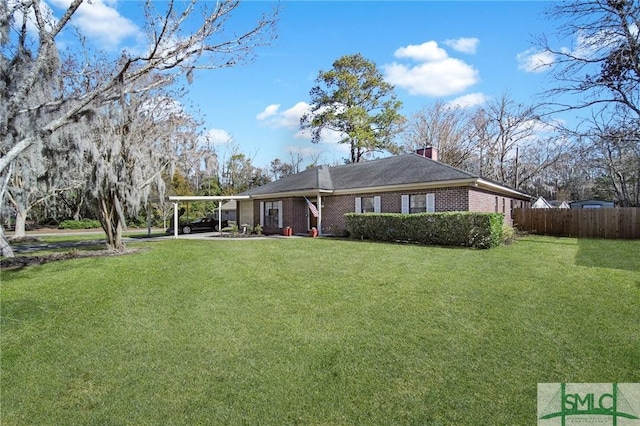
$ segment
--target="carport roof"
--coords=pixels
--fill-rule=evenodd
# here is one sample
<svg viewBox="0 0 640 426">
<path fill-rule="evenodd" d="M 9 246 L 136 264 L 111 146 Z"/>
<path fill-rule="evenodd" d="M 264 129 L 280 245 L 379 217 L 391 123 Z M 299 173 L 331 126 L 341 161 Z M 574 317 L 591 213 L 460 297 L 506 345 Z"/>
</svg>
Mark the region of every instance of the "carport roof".
<svg viewBox="0 0 640 426">
<path fill-rule="evenodd" d="M 168 196 L 168 201 L 182 202 L 182 201 L 186 202 L 191 201 L 219 201 L 240 200 L 247 199 L 251 198 L 247 195 L 231 195 L 227 196 Z"/>
</svg>

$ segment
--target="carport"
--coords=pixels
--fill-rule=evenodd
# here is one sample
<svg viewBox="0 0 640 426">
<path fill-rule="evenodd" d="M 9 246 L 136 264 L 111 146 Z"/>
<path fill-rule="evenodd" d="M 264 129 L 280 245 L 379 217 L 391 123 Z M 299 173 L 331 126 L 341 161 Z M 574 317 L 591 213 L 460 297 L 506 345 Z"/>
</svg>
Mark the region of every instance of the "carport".
<svg viewBox="0 0 640 426">
<path fill-rule="evenodd" d="M 168 200 L 174 203 L 174 238 L 178 238 L 178 215 L 179 211 L 178 206 L 180 202 L 215 201 L 219 201 L 218 214 L 218 222 L 219 220 L 218 229 L 220 234 L 223 232 L 221 231 L 222 225 L 222 213 L 221 209 L 222 205 L 225 201 L 238 200 L 245 200 L 251 197 L 247 195 L 236 195 L 232 196 L 169 196 Z"/>
</svg>

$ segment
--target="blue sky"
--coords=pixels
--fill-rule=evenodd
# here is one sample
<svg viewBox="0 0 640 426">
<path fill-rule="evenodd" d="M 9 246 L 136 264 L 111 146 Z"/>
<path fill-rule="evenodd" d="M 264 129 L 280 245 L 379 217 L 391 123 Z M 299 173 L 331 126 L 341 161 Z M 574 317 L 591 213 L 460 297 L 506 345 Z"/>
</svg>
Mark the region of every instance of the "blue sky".
<svg viewBox="0 0 640 426">
<path fill-rule="evenodd" d="M 534 72 L 528 64 L 534 53 L 531 40 L 544 33 L 551 37 L 557 23 L 545 21 L 542 13 L 551 3 L 536 1 L 473 1 L 469 2 L 451 1 L 283 1 L 276 38 L 271 46 L 259 48 L 251 64 L 231 68 L 197 72 L 188 98 L 204 115 L 205 131 L 217 141 L 219 153 L 224 154 L 226 141 L 231 137 L 244 153 L 252 157 L 256 166 L 266 166 L 276 157 L 288 161 L 290 151 L 303 153 L 320 152 L 323 163 L 341 162 L 347 156 L 346 147 L 337 146 L 331 139 L 319 144 L 311 144 L 309 135 L 301 134 L 298 128 L 299 118 L 310 100 L 309 93 L 320 70 L 330 69 L 334 61 L 344 55 L 359 53 L 376 64 L 387 80 L 396 86 L 396 94 L 403 103 L 402 113 L 407 117 L 439 100 L 475 106 L 508 92 L 515 101 L 533 104 L 536 95 L 549 86 L 544 72 Z M 139 20 L 130 3 L 111 0 L 94 0 L 91 13 L 87 9 L 77 16 L 76 23 L 97 42 L 114 50 L 132 45 L 141 29 L 136 24 Z M 251 25 L 261 13 L 270 9 L 273 4 L 265 0 L 243 3 L 229 23 L 230 27 Z M 51 0 L 54 5 L 62 5 L 69 0 Z"/>
</svg>

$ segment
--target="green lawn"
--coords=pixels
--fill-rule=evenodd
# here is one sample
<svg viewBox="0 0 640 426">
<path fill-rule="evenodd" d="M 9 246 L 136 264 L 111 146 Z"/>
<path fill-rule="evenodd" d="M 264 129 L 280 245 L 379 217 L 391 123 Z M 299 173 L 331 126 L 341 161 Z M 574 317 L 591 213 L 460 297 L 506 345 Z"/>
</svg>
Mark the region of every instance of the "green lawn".
<svg viewBox="0 0 640 426">
<path fill-rule="evenodd" d="M 283 424 L 343 425 L 347 424 L 522 425 L 536 423 L 536 394 L 538 382 L 640 382 L 640 241 L 581 240 L 526 236 L 514 244 L 485 251 L 323 239 L 215 240 L 168 240 L 130 244 L 146 251 L 126 256 L 78 259 L 1 273 L 1 425 L 36 425 Z"/>
</svg>

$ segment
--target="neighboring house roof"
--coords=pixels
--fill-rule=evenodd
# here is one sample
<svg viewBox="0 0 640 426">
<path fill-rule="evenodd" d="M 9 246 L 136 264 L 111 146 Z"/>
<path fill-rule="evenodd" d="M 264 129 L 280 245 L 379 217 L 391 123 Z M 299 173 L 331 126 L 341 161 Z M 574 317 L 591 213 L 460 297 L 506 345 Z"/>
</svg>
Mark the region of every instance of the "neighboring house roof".
<svg viewBox="0 0 640 426">
<path fill-rule="evenodd" d="M 219 208 L 222 210 L 225 211 L 230 211 L 237 210 L 237 200 L 234 199 L 222 204 L 223 205 Z"/>
<path fill-rule="evenodd" d="M 404 154 L 369 161 L 337 166 L 319 166 L 243 192 L 241 195 L 248 195 L 254 198 L 264 198 L 275 195 L 313 195 L 320 193 L 341 194 L 339 193 L 370 192 L 425 186 L 440 187 L 463 185 L 474 185 L 529 200 L 529 195 L 508 187 L 483 179 L 477 175 L 416 154 Z"/>
<path fill-rule="evenodd" d="M 555 208 L 563 209 L 567 209 L 570 208 L 569 204 L 565 201 L 556 200 L 548 201 L 550 202 L 548 203 Z"/>
<path fill-rule="evenodd" d="M 614 202 L 605 200 L 596 200 L 592 199 L 590 200 L 584 200 L 576 201 L 569 203 L 571 208 L 590 208 L 596 207 L 594 208 L 601 207 L 614 207 Z"/>
<path fill-rule="evenodd" d="M 543 197 L 541 195 L 535 202 L 531 204 L 531 208 L 554 208 L 554 206 Z"/>
</svg>

